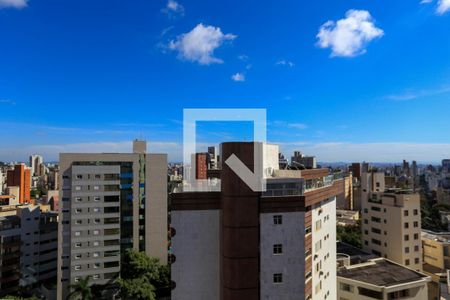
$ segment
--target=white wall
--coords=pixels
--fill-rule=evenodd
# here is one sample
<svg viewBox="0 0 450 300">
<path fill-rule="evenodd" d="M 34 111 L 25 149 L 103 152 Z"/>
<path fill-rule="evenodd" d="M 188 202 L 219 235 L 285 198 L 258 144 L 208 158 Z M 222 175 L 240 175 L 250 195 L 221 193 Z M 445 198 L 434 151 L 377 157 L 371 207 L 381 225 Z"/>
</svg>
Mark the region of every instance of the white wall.
<svg viewBox="0 0 450 300">
<path fill-rule="evenodd" d="M 220 295 L 220 214 L 219 210 L 206 210 L 198 211 L 173 211 L 171 215 L 171 226 L 176 230 L 176 234 L 172 239 L 172 247 L 173 253 L 176 257 L 176 261 L 171 266 L 171 272 L 172 280 L 176 282 L 176 287 L 172 292 L 172 300 L 183 299 L 210 300 L 219 299 Z"/>
<path fill-rule="evenodd" d="M 320 299 L 335 300 L 337 296 L 336 291 L 336 197 L 333 197 L 321 202 L 323 204 L 315 206 L 312 211 L 312 299 Z M 322 281 L 322 289 L 316 294 L 316 286 Z M 316 231 L 316 221 L 321 220 L 321 229 Z M 316 245 L 320 240 L 322 244 L 320 250 L 316 251 Z M 316 269 L 316 265 L 321 260 L 321 268 L 318 272 Z"/>
</svg>

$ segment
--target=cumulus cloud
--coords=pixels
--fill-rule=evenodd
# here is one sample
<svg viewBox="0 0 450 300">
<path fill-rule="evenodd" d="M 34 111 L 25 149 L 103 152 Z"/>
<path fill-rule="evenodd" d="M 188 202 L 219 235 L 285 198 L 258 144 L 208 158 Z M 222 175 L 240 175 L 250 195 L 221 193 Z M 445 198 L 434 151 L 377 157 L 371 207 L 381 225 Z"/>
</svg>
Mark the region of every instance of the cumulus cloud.
<svg viewBox="0 0 450 300">
<path fill-rule="evenodd" d="M 283 59 L 278 61 L 274 64 L 278 65 L 292 67 L 296 66 L 295 65 L 293 62 L 286 60 Z"/>
<path fill-rule="evenodd" d="M 170 40 L 168 47 L 172 50 L 178 51 L 178 58 L 198 63 L 202 65 L 207 65 L 217 63 L 222 63 L 224 61 L 214 56 L 214 51 L 222 45 L 226 41 L 234 40 L 237 36 L 233 34 L 226 34 L 222 33 L 221 28 L 207 25 L 207 26 L 200 23 L 193 29 L 189 32 L 179 36 L 174 40 Z"/>
<path fill-rule="evenodd" d="M 436 13 L 439 15 L 442 15 L 450 11 L 450 0 L 438 0 L 437 3 L 436 9 Z M 434 2 L 434 0 L 423 0 L 419 3 L 424 4 L 429 4 Z"/>
<path fill-rule="evenodd" d="M 237 74 L 233 74 L 231 77 L 232 80 L 235 81 L 241 82 L 245 81 L 245 75 L 242 73 L 235 73 Z"/>
<path fill-rule="evenodd" d="M 450 11 L 450 0 L 439 0 L 438 2 L 437 13 L 441 15 L 442 15 Z"/>
<path fill-rule="evenodd" d="M 164 7 L 161 11 L 171 17 L 178 16 L 176 15 L 183 16 L 184 14 L 184 8 L 181 4 L 174 0 L 168 0 L 168 1 L 165 8 Z"/>
<path fill-rule="evenodd" d="M 13 8 L 20 9 L 26 7 L 27 5 L 28 0 L 0 0 L 0 9 L 3 8 Z"/>
<path fill-rule="evenodd" d="M 332 51 L 331 56 L 351 57 L 363 54 L 366 52 L 366 47 L 369 42 L 384 35 L 384 31 L 381 29 L 375 26 L 374 20 L 368 11 L 364 10 L 349 10 L 346 14 L 345 18 L 337 21 L 328 21 L 321 26 L 317 35 L 318 41 L 317 45 L 322 48 L 331 48 Z"/>
</svg>

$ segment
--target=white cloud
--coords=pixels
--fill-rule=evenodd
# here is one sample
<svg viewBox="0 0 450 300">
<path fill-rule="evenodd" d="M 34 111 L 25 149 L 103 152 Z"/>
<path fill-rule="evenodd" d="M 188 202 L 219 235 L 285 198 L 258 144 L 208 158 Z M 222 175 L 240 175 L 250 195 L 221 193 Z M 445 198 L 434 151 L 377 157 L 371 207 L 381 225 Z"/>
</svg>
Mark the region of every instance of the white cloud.
<svg viewBox="0 0 450 300">
<path fill-rule="evenodd" d="M 435 0 L 423 0 L 419 3 L 422 4 L 428 4 L 433 2 Z"/>
<path fill-rule="evenodd" d="M 289 122 L 288 127 L 296 129 L 302 129 L 302 130 L 307 128 L 309 127 L 305 124 L 301 123 L 290 123 Z"/>
<path fill-rule="evenodd" d="M 307 142 L 288 142 L 280 143 L 274 142 L 280 145 L 282 152 L 288 156 L 295 150 L 299 150 L 307 154 L 316 156 L 318 161 L 327 162 L 347 162 L 358 161 L 398 163 L 404 159 L 411 160 L 416 160 L 422 163 L 440 162 L 443 158 L 447 157 L 450 150 L 450 143 L 429 143 L 404 143 L 400 142 L 384 143 L 358 143 L 336 142 L 313 143 Z"/>
<path fill-rule="evenodd" d="M 161 10 L 164 13 L 171 17 L 173 17 L 177 15 L 183 16 L 184 14 L 184 7 L 176 1 L 174 0 L 168 0 L 166 7 Z"/>
<path fill-rule="evenodd" d="M 406 91 L 402 93 L 389 95 L 383 98 L 390 100 L 395 101 L 407 101 L 425 97 L 435 96 L 450 93 L 450 86 L 442 86 L 444 87 L 440 87 L 431 89 L 418 90 Z"/>
<path fill-rule="evenodd" d="M 249 58 L 247 55 L 243 54 L 241 55 L 240 56 L 239 54 L 238 59 L 242 61 L 247 61 Z"/>
<path fill-rule="evenodd" d="M 287 66 L 289 67 L 293 67 L 296 65 L 293 62 L 289 61 L 282 59 L 284 60 L 280 60 L 275 63 L 277 65 Z"/>
<path fill-rule="evenodd" d="M 169 49 L 178 51 L 179 58 L 198 63 L 202 65 L 207 65 L 215 63 L 224 63 L 221 59 L 214 57 L 214 51 L 222 45 L 226 41 L 235 39 L 237 35 L 231 34 L 223 34 L 220 28 L 208 25 L 206 26 L 200 23 L 193 29 L 189 32 L 179 36 L 174 40 L 170 41 L 168 45 Z"/>
<path fill-rule="evenodd" d="M 0 0 L 0 9 L 3 8 L 15 8 L 20 9 L 26 7 L 27 5 L 28 0 Z"/>
<path fill-rule="evenodd" d="M 0 99 L 0 104 L 4 104 L 15 105 L 16 103 L 16 102 L 10 99 Z"/>
<path fill-rule="evenodd" d="M 374 20 L 368 11 L 364 10 L 350 10 L 346 12 L 346 17 L 337 21 L 328 21 L 321 26 L 317 37 L 319 40 L 317 45 L 322 48 L 331 48 L 332 51 L 331 56 L 351 57 L 363 54 L 367 51 L 365 48 L 369 42 L 384 35 L 383 29 L 375 27 Z"/>
<path fill-rule="evenodd" d="M 450 0 L 439 0 L 438 2 L 437 13 L 441 15 L 442 15 L 450 11 Z"/>
<path fill-rule="evenodd" d="M 235 81 L 241 82 L 245 81 L 245 75 L 242 73 L 235 73 L 237 74 L 233 74 L 231 77 L 232 80 Z"/>
<path fill-rule="evenodd" d="M 31 153 L 38 153 L 44 156 L 46 161 L 59 161 L 59 153 L 130 153 L 132 150 L 132 141 L 100 141 L 98 142 L 86 142 L 63 144 L 38 144 L 21 147 L 4 147 L 0 149 L 0 161 L 25 161 Z M 168 141 L 154 141 L 150 142 L 147 142 L 147 151 L 150 153 L 167 153 L 168 155 L 169 161 L 181 161 L 182 157 L 182 146 L 180 143 Z"/>
</svg>

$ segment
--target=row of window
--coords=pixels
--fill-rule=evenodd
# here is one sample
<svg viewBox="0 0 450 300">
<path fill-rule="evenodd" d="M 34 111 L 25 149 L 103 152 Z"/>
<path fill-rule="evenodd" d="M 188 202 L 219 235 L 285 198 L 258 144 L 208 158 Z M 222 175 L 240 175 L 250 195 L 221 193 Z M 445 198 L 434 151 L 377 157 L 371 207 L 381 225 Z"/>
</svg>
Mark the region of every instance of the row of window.
<svg viewBox="0 0 450 300">
<path fill-rule="evenodd" d="M 102 246 L 101 243 L 101 241 L 89 241 L 85 242 L 75 242 L 74 245 L 75 248 L 88 247 L 94 246 L 95 247 Z M 113 246 L 120 245 L 120 240 L 116 239 L 111 239 L 113 240 L 104 240 L 103 242 L 103 246 Z"/>
<path fill-rule="evenodd" d="M 108 180 L 119 180 L 121 175 L 117 174 L 78 174 L 74 177 L 78 180 L 88 179 L 92 179 L 101 180 L 101 179 Z M 69 179 L 67 176 L 63 179 Z"/>
<path fill-rule="evenodd" d="M 120 185 L 102 185 L 104 186 L 96 185 L 86 185 L 82 186 L 80 185 L 76 185 L 74 188 L 75 191 L 81 191 L 85 190 L 89 191 L 93 190 L 94 191 L 120 191 Z"/>
</svg>

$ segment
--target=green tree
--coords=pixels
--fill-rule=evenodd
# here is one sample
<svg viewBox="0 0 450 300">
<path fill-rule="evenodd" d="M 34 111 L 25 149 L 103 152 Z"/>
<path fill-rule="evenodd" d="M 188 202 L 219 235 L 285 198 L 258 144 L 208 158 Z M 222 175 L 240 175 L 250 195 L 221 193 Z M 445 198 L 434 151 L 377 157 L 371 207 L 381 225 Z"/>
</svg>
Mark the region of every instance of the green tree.
<svg viewBox="0 0 450 300">
<path fill-rule="evenodd" d="M 358 224 L 359 225 L 351 226 L 338 226 L 336 227 L 337 233 L 337 240 L 354 246 L 358 248 L 362 248 L 361 239 L 362 239 L 360 225 Z"/>
<path fill-rule="evenodd" d="M 68 289 L 72 290 L 67 297 L 67 299 L 73 299 L 79 297 L 83 300 L 93 300 L 92 292 L 90 287 L 89 286 L 89 276 L 85 276 L 87 277 L 81 279 L 75 284 L 70 285 Z"/>
<path fill-rule="evenodd" d="M 150 257 L 143 252 L 139 252 L 135 250 L 128 250 L 124 256 L 121 268 L 121 277 L 117 281 L 121 291 L 120 294 L 123 299 L 154 300 L 157 299 L 158 290 L 163 290 L 168 288 L 170 283 L 170 268 L 160 264 L 159 259 Z"/>
</svg>

